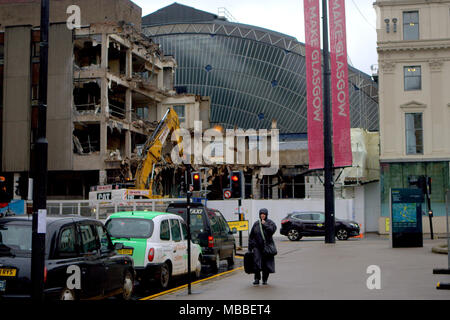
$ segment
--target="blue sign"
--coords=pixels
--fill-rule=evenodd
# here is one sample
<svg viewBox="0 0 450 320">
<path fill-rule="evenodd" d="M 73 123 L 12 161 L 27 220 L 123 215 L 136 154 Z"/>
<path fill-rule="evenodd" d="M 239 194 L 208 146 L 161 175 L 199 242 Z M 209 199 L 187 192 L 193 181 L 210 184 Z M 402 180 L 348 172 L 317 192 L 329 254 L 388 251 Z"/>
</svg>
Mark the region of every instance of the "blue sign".
<svg viewBox="0 0 450 320">
<path fill-rule="evenodd" d="M 391 209 L 392 235 L 393 247 L 419 247 L 423 246 L 422 229 L 422 204 L 424 200 L 423 192 L 419 189 L 391 189 Z"/>
<path fill-rule="evenodd" d="M 6 212 L 12 213 L 16 215 L 21 215 L 25 214 L 25 201 L 23 200 L 13 200 L 5 207 L 0 209 L 0 213 L 3 214 L 8 213 Z"/>
</svg>

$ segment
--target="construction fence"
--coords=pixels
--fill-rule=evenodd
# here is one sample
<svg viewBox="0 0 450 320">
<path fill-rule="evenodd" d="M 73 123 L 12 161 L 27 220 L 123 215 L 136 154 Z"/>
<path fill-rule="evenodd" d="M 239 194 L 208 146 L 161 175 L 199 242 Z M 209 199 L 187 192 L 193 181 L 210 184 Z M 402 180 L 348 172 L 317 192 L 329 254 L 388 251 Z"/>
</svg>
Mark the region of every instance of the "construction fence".
<svg viewBox="0 0 450 320">
<path fill-rule="evenodd" d="M 53 216 L 76 215 L 82 217 L 94 218 L 98 220 L 106 220 L 110 214 L 123 211 L 152 211 L 165 212 L 169 204 L 177 202 L 185 202 L 187 199 L 179 198 L 174 199 L 156 199 L 134 200 L 127 200 L 118 202 L 112 201 L 71 200 L 51 200 L 47 201 L 47 216 Z M 25 203 L 26 207 L 26 212 L 31 213 L 33 204 L 31 200 Z"/>
</svg>

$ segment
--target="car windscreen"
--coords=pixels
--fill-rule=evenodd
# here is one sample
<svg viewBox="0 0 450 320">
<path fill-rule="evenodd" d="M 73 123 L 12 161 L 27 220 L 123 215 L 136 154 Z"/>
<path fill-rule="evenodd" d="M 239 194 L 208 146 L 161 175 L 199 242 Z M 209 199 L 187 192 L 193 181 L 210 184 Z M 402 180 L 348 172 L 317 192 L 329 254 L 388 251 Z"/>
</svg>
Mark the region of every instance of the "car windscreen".
<svg viewBox="0 0 450 320">
<path fill-rule="evenodd" d="M 19 222 L 15 221 L 3 222 L 0 221 L 0 256 L 19 256 L 30 255 L 32 250 L 32 232 L 31 223 Z"/>
<path fill-rule="evenodd" d="M 113 218 L 106 223 L 106 227 L 110 235 L 114 238 L 148 238 L 152 236 L 153 232 L 154 225 L 153 221 L 148 219 L 128 218 Z"/>
<path fill-rule="evenodd" d="M 196 239 L 198 234 L 205 231 L 205 228 L 203 220 L 203 209 L 199 208 L 191 208 L 190 211 L 191 218 L 190 221 L 190 226 L 192 238 L 193 240 Z M 176 214 L 180 216 L 186 221 L 186 208 L 168 208 L 167 211 L 171 213 Z"/>
</svg>

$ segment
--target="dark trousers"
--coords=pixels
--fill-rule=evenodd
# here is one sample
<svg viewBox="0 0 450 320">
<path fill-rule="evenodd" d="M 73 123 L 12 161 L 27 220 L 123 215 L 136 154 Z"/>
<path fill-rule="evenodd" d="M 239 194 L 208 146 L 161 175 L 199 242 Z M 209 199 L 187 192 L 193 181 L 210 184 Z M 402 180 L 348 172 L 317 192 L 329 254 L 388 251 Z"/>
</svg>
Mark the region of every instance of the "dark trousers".
<svg viewBox="0 0 450 320">
<path fill-rule="evenodd" d="M 255 272 L 255 280 L 261 280 L 261 272 L 262 274 L 262 279 L 265 283 L 267 281 L 269 276 L 269 272 L 265 270 L 262 270 L 262 272 L 258 271 L 259 272 Z"/>
</svg>

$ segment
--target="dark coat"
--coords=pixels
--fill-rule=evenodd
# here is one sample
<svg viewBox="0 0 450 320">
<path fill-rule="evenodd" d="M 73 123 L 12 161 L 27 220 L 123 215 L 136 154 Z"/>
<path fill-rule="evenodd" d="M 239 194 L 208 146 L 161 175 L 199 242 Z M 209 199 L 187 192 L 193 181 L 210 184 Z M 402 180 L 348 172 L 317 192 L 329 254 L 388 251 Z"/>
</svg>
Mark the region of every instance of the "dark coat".
<svg viewBox="0 0 450 320">
<path fill-rule="evenodd" d="M 275 273 L 275 261 L 274 256 L 269 256 L 263 255 L 264 244 L 264 240 L 261 234 L 259 223 L 259 220 L 254 223 L 249 236 L 248 250 L 254 252 L 254 264 L 256 273 L 264 270 L 270 273 Z M 275 224 L 272 220 L 266 219 L 266 223 L 261 225 L 266 239 L 266 244 L 271 244 L 275 247 L 274 241 L 272 237 L 275 232 L 277 228 Z"/>
</svg>

